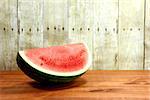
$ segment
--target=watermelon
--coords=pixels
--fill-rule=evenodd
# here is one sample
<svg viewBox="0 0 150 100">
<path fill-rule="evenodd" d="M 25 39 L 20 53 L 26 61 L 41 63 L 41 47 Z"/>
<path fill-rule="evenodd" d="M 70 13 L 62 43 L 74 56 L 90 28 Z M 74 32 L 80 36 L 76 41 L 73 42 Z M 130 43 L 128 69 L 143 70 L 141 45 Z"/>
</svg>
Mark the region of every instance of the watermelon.
<svg viewBox="0 0 150 100">
<path fill-rule="evenodd" d="M 69 82 L 75 79 L 83 74 L 87 71 L 90 66 L 91 62 L 91 57 L 88 49 L 86 45 L 82 43 L 79 43 L 75 44 L 69 44 L 58 46 L 53 46 L 45 48 L 36 48 L 24 50 L 17 53 L 17 62 L 18 66 L 26 75 L 35 80 L 42 83 L 64 83 Z"/>
</svg>

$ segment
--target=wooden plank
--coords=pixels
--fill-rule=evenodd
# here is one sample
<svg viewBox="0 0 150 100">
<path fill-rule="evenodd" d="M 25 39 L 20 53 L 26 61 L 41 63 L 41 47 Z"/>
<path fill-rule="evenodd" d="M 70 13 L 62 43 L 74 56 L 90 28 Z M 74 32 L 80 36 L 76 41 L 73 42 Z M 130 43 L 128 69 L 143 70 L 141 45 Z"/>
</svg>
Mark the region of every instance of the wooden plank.
<svg viewBox="0 0 150 100">
<path fill-rule="evenodd" d="M 145 0 L 145 5 L 146 3 L 145 8 L 145 55 L 144 53 L 145 57 L 145 67 L 144 65 L 145 69 L 146 70 L 150 70 L 150 33 L 149 35 L 150 31 L 150 1 L 149 0 Z"/>
<path fill-rule="evenodd" d="M 10 71 L 12 72 L 6 71 L 0 72 L 0 99 L 5 100 L 13 99 L 17 100 L 24 99 L 54 99 L 58 100 L 63 98 L 64 100 L 77 99 L 81 99 L 90 100 L 94 99 L 99 100 L 126 100 L 124 99 L 131 100 L 149 100 L 150 98 L 150 71 L 104 71 L 96 70 L 94 71 L 89 71 L 85 74 L 70 83 L 63 84 L 51 86 L 46 86 L 35 82 L 21 72 L 17 71 Z M 35 95 L 39 95 L 36 98 Z"/>
<path fill-rule="evenodd" d="M 16 58 L 16 54 L 18 50 L 17 51 L 18 47 L 18 38 L 17 29 L 18 31 L 17 26 L 17 0 L 1 0 L 0 3 L 0 70 L 12 70 L 17 69 L 15 60 Z"/>
<path fill-rule="evenodd" d="M 94 34 L 93 41 L 93 45 L 94 61 L 94 69 L 98 69 L 113 70 L 118 69 L 117 63 L 118 45 L 117 33 L 118 23 L 118 0 L 96 0 L 94 4 L 94 29 L 95 29 L 93 33 Z"/>
<path fill-rule="evenodd" d="M 44 13 L 43 11 L 44 15 L 44 46 L 46 47 L 52 45 L 60 45 L 68 43 L 68 0 L 44 0 Z"/>
<path fill-rule="evenodd" d="M 119 3 L 119 32 L 118 36 L 119 46 L 119 58 L 118 56 L 119 62 L 118 60 L 119 69 L 126 69 L 126 70 L 130 69 L 134 70 L 135 69 L 143 69 L 143 55 L 144 49 L 143 45 L 144 37 L 143 38 L 144 34 L 144 0 L 120 0 Z"/>
<path fill-rule="evenodd" d="M 69 3 L 69 42 L 72 43 L 77 43 L 81 42 L 85 43 L 88 47 L 91 54 L 92 56 L 92 49 L 93 45 L 92 41 L 93 37 L 93 22 L 94 24 L 93 15 L 93 1 L 89 0 L 70 0 Z M 91 69 L 93 69 L 92 66 Z"/>
<path fill-rule="evenodd" d="M 20 32 L 19 41 L 19 50 L 31 48 L 38 47 L 43 47 L 43 0 L 31 0 L 33 1 L 29 0 L 18 0 L 18 16 Z"/>
</svg>

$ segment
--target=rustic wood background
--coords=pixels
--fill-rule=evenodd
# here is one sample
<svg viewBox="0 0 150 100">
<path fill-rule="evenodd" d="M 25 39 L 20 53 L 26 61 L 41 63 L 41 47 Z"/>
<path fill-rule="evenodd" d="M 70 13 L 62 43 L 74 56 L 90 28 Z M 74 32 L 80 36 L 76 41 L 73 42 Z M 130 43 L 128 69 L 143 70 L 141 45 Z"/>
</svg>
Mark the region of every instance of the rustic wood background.
<svg viewBox="0 0 150 100">
<path fill-rule="evenodd" d="M 60 45 L 68 43 L 79 42 L 83 42 L 87 43 L 93 56 L 93 61 L 91 69 L 112 70 L 126 70 L 130 69 L 135 70 L 146 70 L 150 69 L 150 0 L 0 0 L 0 70 L 17 70 L 16 60 L 16 53 L 20 50 L 28 48 L 39 47 L 46 47 L 52 45 Z"/>
</svg>

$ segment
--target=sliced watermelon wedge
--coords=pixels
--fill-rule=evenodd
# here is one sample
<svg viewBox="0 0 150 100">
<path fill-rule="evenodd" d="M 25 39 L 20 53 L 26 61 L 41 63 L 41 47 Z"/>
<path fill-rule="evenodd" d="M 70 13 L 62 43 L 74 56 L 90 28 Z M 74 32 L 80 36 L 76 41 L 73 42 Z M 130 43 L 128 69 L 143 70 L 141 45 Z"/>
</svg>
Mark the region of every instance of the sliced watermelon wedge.
<svg viewBox="0 0 150 100">
<path fill-rule="evenodd" d="M 86 72 L 90 66 L 91 62 L 91 57 L 88 49 L 86 45 L 82 43 L 77 43 L 79 44 L 69 44 L 61 46 L 53 46 L 46 48 L 38 48 L 19 51 L 17 55 L 17 63 L 20 68 L 25 74 L 39 82 L 48 83 L 50 82 L 61 83 L 69 82 Z"/>
</svg>

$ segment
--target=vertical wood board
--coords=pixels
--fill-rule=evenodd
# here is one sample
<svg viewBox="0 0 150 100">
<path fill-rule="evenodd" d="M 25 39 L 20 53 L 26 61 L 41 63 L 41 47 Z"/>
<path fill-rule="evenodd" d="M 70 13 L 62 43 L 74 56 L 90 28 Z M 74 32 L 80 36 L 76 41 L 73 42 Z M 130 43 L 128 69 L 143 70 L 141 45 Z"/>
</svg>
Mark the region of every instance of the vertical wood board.
<svg viewBox="0 0 150 100">
<path fill-rule="evenodd" d="M 150 0 L 145 0 L 145 5 L 146 3 L 145 8 L 145 12 L 146 10 L 145 15 L 145 55 L 144 53 L 145 57 L 145 66 L 144 66 L 146 70 L 150 70 Z"/>
<path fill-rule="evenodd" d="M 124 70 L 133 69 L 131 70 L 139 69 L 143 69 L 143 56 L 144 48 L 143 44 L 144 38 L 144 0 L 138 0 L 138 3 L 137 0 L 119 0 L 119 32 L 118 36 L 119 46 L 119 55 L 118 59 L 119 59 L 118 65 L 120 70 L 126 69 Z"/>
<path fill-rule="evenodd" d="M 0 3 L 0 70 L 12 70 L 17 69 L 16 66 L 17 68 L 15 60 L 18 47 L 18 42 L 17 25 L 17 0 L 1 0 Z"/>
<path fill-rule="evenodd" d="M 68 43 L 68 0 L 57 0 L 53 1 L 49 0 L 44 0 L 44 13 L 43 11 L 44 15 L 44 45 L 45 47 L 53 45 L 62 45 Z"/>
<path fill-rule="evenodd" d="M 18 0 L 18 16 L 20 33 L 19 38 L 19 50 L 27 49 L 37 47 L 43 47 L 43 0 Z"/>
<path fill-rule="evenodd" d="M 107 69 L 112 70 L 118 69 L 117 63 L 118 45 L 117 31 L 118 27 L 118 0 L 95 0 L 94 5 L 94 30 L 93 35 L 94 33 L 93 42 L 93 50 L 94 56 L 93 54 L 94 60 L 94 69 Z"/>
</svg>

